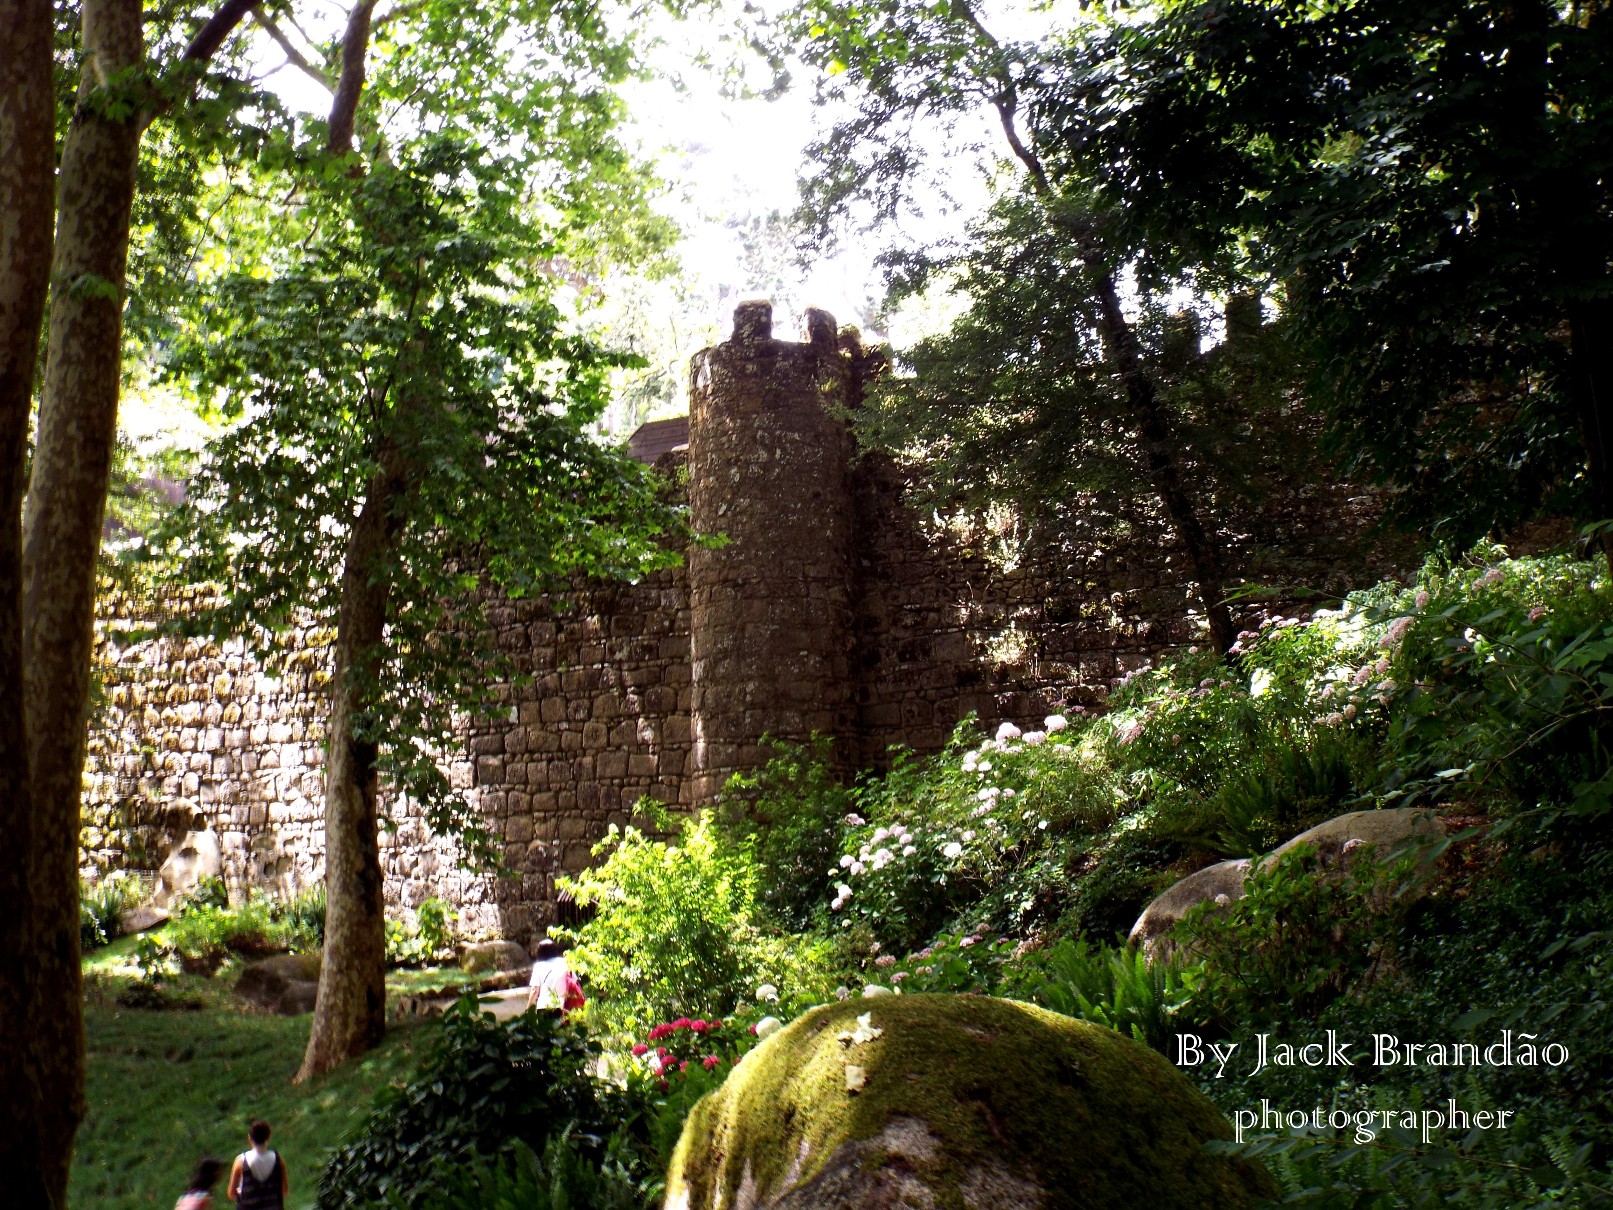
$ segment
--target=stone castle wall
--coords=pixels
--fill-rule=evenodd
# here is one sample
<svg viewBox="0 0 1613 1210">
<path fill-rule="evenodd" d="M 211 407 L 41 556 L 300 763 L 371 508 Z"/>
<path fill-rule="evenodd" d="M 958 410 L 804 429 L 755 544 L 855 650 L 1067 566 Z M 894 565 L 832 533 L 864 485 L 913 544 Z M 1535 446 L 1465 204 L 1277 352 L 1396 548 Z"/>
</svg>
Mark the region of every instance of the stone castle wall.
<svg viewBox="0 0 1613 1210">
<path fill-rule="evenodd" d="M 506 690 L 504 715 L 468 724 L 447 771 L 506 842 L 503 878 L 461 869 L 456 851 L 406 806 L 388 802 L 395 827 L 382 838 L 388 904 L 405 910 L 434 895 L 456 903 L 466 932 L 527 939 L 555 916 L 557 875 L 582 869 L 609 826 L 628 823 L 641 796 L 686 809 L 712 801 L 729 774 L 762 761 L 761 739 L 831 735 L 844 768 L 880 766 L 892 745 L 937 751 L 960 719 L 1035 721 L 1052 709 L 1095 704 L 1114 681 L 1166 648 L 1193 641 L 1186 564 L 1145 507 L 1133 519 L 1131 540 L 1110 548 L 1074 545 L 1014 559 L 991 554 L 991 535 L 950 527 L 909 507 L 904 473 L 881 456 L 853 460 L 844 420 L 874 362 L 822 312 L 810 313 L 805 343 L 773 340 L 767 304 L 742 305 L 733 340 L 695 358 L 687 461 L 691 513 L 697 532 L 727 534 L 727 544 L 691 550 L 687 564 L 630 584 L 592 584 L 544 599 L 495 604 L 487 616 L 524 677 Z M 288 893 L 322 878 L 323 691 L 328 636 L 306 628 L 289 632 L 268 669 L 242 646 L 140 636 L 151 612 L 123 604 L 102 622 L 103 704 L 93 730 L 83 854 L 86 869 L 154 869 L 183 833 L 202 824 L 218 834 L 229 882 Z M 1367 566 L 1333 536 L 1362 529 L 1366 508 L 1339 488 L 1294 486 L 1281 508 L 1221 520 L 1236 572 L 1275 559 L 1290 581 L 1335 590 L 1390 569 Z"/>
</svg>

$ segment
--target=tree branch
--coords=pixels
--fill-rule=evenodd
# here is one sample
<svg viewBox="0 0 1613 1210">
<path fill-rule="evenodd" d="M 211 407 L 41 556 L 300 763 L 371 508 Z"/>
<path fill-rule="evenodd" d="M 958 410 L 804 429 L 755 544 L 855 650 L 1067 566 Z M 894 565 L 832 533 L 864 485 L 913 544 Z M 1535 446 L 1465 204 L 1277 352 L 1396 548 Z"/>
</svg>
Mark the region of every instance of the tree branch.
<svg viewBox="0 0 1613 1210">
<path fill-rule="evenodd" d="M 351 12 L 341 43 L 341 67 L 328 124 L 327 150 L 334 154 L 346 154 L 352 150 L 357 110 L 365 83 L 365 64 L 371 32 L 371 20 L 376 0 L 360 0 Z"/>
<path fill-rule="evenodd" d="M 181 63 L 205 63 L 211 60 L 226 39 L 240 23 L 258 4 L 260 0 L 225 0 L 225 2 L 197 33 L 181 56 Z"/>
<path fill-rule="evenodd" d="M 313 65 L 296 47 L 284 33 L 273 19 L 264 15 L 259 9 L 253 9 L 252 14 L 254 21 L 264 29 L 286 55 L 289 63 L 318 83 L 334 95 L 335 88 L 323 71 Z"/>
</svg>

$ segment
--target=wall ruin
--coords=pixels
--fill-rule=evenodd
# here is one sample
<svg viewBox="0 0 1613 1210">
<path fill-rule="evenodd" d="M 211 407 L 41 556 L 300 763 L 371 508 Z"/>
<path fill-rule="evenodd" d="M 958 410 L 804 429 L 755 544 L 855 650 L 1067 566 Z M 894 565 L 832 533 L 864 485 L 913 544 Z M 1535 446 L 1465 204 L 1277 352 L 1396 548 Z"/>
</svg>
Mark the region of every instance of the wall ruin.
<svg viewBox="0 0 1613 1210">
<path fill-rule="evenodd" d="M 488 617 L 525 678 L 505 691 L 506 713 L 469 724 L 447 771 L 505 842 L 504 878 L 460 869 L 455 848 L 399 802 L 383 847 L 388 905 L 407 910 L 433 894 L 457 903 L 466 932 L 527 940 L 555 916 L 555 876 L 584 868 L 608 827 L 629 822 L 641 796 L 686 809 L 712 802 L 729 774 L 763 760 L 762 736 L 796 740 L 829 734 L 844 768 L 879 766 L 893 744 L 935 752 L 965 715 L 1030 722 L 1051 710 L 1096 702 L 1115 680 L 1169 647 L 1193 641 L 1186 563 L 1149 516 L 1139 513 L 1132 541 L 1113 548 L 1062 548 L 1015 563 L 991 557 L 982 537 L 913 510 L 904 471 L 882 457 L 853 458 L 844 418 L 873 362 L 824 312 L 809 313 L 804 343 L 774 340 L 767 303 L 742 304 L 732 340 L 694 359 L 686 453 L 673 422 L 657 422 L 651 445 L 665 469 L 685 468 L 696 531 L 727 534 L 727 544 L 691 549 L 687 563 L 632 584 L 588 584 L 548 598 L 496 604 Z M 84 841 L 85 869 L 154 868 L 182 832 L 202 822 L 218 834 L 230 883 L 289 892 L 322 878 L 321 795 L 326 634 L 291 630 L 273 677 L 240 645 L 141 636 L 151 619 L 127 604 L 101 621 L 104 700 L 92 737 Z M 1309 485 L 1251 518 L 1221 518 L 1235 571 L 1275 562 L 1295 580 L 1334 591 L 1392 569 L 1365 563 L 1340 539 L 1362 531 L 1369 508 L 1341 488 Z"/>
</svg>

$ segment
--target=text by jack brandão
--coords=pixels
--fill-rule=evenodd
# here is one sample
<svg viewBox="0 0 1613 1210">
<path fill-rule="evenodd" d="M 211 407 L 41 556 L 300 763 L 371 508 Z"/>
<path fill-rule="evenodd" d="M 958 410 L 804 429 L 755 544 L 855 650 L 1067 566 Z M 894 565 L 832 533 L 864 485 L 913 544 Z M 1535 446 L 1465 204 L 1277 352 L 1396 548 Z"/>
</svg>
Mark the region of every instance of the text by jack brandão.
<svg viewBox="0 0 1613 1210">
<path fill-rule="evenodd" d="M 1245 1042 L 1207 1042 L 1197 1034 L 1178 1034 L 1176 1061 L 1181 1068 L 1214 1068 L 1214 1078 L 1224 1078 L 1231 1063 L 1247 1063 L 1250 1076 L 1270 1068 L 1370 1066 L 1381 1069 L 1402 1068 L 1561 1067 L 1570 1060 L 1566 1046 L 1525 1031 L 1504 1030 L 1487 1041 L 1411 1042 L 1389 1033 L 1373 1033 L 1366 1045 L 1340 1038 L 1336 1030 L 1328 1030 L 1320 1037 L 1301 1042 L 1281 1040 L 1268 1033 L 1258 1033 L 1245 1051 Z M 1417 1130 L 1426 1144 L 1439 1132 L 1508 1129 L 1517 1115 L 1513 1110 L 1491 1109 L 1465 1110 L 1452 1098 L 1438 1108 L 1280 1108 L 1263 1099 L 1259 1108 L 1240 1108 L 1231 1113 L 1236 1139 L 1240 1143 L 1247 1132 L 1353 1130 L 1356 1143 L 1370 1143 L 1380 1131 Z"/>
</svg>

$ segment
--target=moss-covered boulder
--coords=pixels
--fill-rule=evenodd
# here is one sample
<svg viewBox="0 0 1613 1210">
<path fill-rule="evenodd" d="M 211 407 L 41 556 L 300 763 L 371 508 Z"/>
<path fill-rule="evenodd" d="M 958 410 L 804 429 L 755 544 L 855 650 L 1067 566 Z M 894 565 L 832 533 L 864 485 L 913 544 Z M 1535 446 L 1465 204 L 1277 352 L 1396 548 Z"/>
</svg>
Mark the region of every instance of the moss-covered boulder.
<svg viewBox="0 0 1613 1210">
<path fill-rule="evenodd" d="M 1195 1210 L 1244 1207 L 1277 1191 L 1266 1173 L 1254 1164 L 1204 1153 L 1204 1140 L 1231 1137 L 1231 1127 L 1210 1102 L 1162 1056 L 1115 1033 L 1018 1002 L 973 996 L 907 995 L 848 1002 L 813 1010 L 756 1047 L 720 1088 L 697 1105 L 686 1123 L 668 1178 L 667 1210 L 838 1210 L 907 1207 L 1009 1210 Z"/>
</svg>

